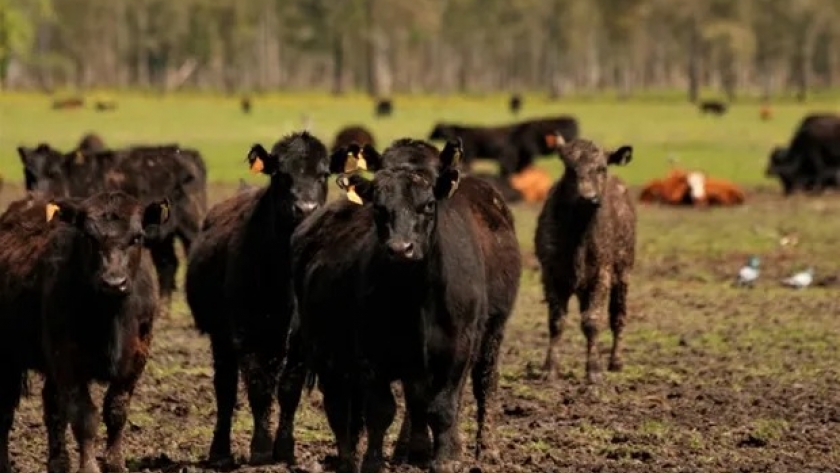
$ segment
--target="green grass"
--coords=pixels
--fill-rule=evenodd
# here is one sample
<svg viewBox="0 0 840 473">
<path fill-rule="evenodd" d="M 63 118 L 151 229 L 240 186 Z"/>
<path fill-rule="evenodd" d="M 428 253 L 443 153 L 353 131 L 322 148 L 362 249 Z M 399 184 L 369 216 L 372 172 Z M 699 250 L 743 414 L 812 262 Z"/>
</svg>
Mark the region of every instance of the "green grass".
<svg viewBox="0 0 840 473">
<path fill-rule="evenodd" d="M 238 98 L 190 94 L 159 96 L 126 93 L 110 95 L 120 103 L 116 112 L 100 113 L 90 110 L 52 111 L 50 96 L 28 94 L 0 94 L 0 170 L 4 175 L 17 176 L 20 172 L 15 147 L 45 141 L 62 149 L 73 147 L 84 131 L 96 131 L 112 146 L 144 142 L 177 142 L 200 150 L 207 160 L 211 181 L 232 182 L 248 175 L 243 160 L 249 146 L 255 142 L 270 144 L 284 134 L 300 128 L 302 113 L 308 113 L 313 120 L 313 131 L 329 145 L 339 127 L 352 123 L 360 123 L 371 127 L 381 147 L 399 137 L 426 137 L 435 122 L 441 120 L 480 124 L 503 124 L 514 120 L 508 112 L 504 96 L 470 97 L 396 96 L 394 117 L 386 119 L 375 119 L 371 99 L 357 95 L 338 98 L 323 94 L 270 95 L 255 97 L 253 113 L 247 116 L 240 112 Z M 579 117 L 583 135 L 609 147 L 629 143 L 635 147 L 634 163 L 616 172 L 632 184 L 639 184 L 666 172 L 668 155 L 677 156 L 683 165 L 700 168 L 712 174 L 752 185 L 769 183 L 763 172 L 769 150 L 773 145 L 786 143 L 794 127 L 804 114 L 818 110 L 838 110 L 838 101 L 828 100 L 804 104 L 782 103 L 774 106 L 774 119 L 765 123 L 758 119 L 758 103 L 734 104 L 727 115 L 721 118 L 700 115 L 694 106 L 676 98 L 618 101 L 610 97 L 582 97 L 552 102 L 538 96 L 527 97 L 522 118 L 564 113 Z M 548 159 L 541 163 L 557 174 L 561 168 L 558 160 Z"/>
</svg>

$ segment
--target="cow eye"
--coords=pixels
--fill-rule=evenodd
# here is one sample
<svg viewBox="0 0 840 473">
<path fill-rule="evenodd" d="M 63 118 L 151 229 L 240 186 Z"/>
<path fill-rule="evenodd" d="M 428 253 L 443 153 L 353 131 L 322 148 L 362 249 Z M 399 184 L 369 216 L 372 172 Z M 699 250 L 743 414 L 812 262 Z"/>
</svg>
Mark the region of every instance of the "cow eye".
<svg viewBox="0 0 840 473">
<path fill-rule="evenodd" d="M 142 243 L 142 235 L 138 235 L 140 234 L 133 236 L 130 241 L 131 244 L 133 245 L 137 245 L 141 243 Z"/>
<path fill-rule="evenodd" d="M 423 213 L 430 214 L 434 212 L 435 208 L 435 201 L 429 201 L 424 204 L 422 208 Z"/>
</svg>

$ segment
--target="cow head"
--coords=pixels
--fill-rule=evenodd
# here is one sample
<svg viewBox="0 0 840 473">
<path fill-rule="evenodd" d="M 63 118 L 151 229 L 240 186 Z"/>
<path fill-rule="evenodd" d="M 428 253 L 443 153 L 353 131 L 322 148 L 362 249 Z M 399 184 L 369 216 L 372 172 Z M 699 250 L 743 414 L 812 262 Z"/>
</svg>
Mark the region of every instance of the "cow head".
<svg viewBox="0 0 840 473">
<path fill-rule="evenodd" d="M 46 205 L 46 217 L 48 221 L 57 221 L 70 226 L 85 237 L 79 240 L 85 243 L 78 254 L 82 255 L 80 274 L 90 277 L 90 284 L 100 292 L 115 296 L 125 296 L 131 292 L 136 274 L 140 266 L 143 242 L 146 232 L 166 222 L 169 217 L 169 200 L 153 202 L 144 206 L 134 198 L 122 192 L 108 192 L 97 194 L 82 201 L 75 199 L 53 200 Z"/>
<path fill-rule="evenodd" d="M 54 196 L 61 197 L 69 195 L 68 185 L 65 166 L 65 155 L 44 143 L 40 143 L 36 148 L 18 147 L 17 150 L 24 168 L 26 191 L 37 191 Z"/>
<path fill-rule="evenodd" d="M 327 180 L 330 174 L 330 166 L 325 145 L 314 136 L 305 131 L 288 136 L 275 144 L 270 154 L 259 144 L 254 144 L 247 158 L 251 171 L 271 176 L 271 187 L 279 196 L 281 200 L 290 204 L 290 209 L 296 219 L 302 219 L 323 205 L 327 196 Z"/>
<path fill-rule="evenodd" d="M 771 151 L 768 160 L 768 165 L 765 172 L 766 176 L 778 176 L 789 163 L 789 156 L 787 148 L 776 146 Z"/>
<path fill-rule="evenodd" d="M 462 152 L 460 140 L 450 141 L 438 156 L 434 156 L 435 148 L 425 143 L 414 140 L 399 140 L 386 150 L 384 157 L 388 165 L 375 173 L 373 180 L 369 180 L 358 174 L 340 176 L 338 180 L 339 186 L 347 192 L 347 198 L 358 204 L 371 204 L 379 241 L 391 257 L 399 261 L 418 261 L 425 258 L 432 244 L 439 202 L 452 196 L 457 188 L 462 173 L 456 168 Z M 414 164 L 419 160 L 415 155 L 422 151 L 427 155 L 421 164 Z"/>
<path fill-rule="evenodd" d="M 557 151 L 565 167 L 565 171 L 562 179 L 565 191 L 569 193 L 575 201 L 584 205 L 599 206 L 603 198 L 607 182 L 607 169 L 609 165 L 625 165 L 631 161 L 633 148 L 626 145 L 612 151 L 606 151 L 588 140 L 576 139 L 566 143 L 558 132 L 555 139 Z"/>
</svg>

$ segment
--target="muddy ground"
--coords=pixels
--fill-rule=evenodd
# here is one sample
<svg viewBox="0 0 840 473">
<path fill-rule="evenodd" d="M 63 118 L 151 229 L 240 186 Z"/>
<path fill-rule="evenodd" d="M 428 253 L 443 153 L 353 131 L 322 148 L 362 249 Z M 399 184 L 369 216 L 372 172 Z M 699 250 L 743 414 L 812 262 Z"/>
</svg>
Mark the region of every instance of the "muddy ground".
<svg viewBox="0 0 840 473">
<path fill-rule="evenodd" d="M 526 266 L 521 292 L 505 339 L 497 427 L 502 464 L 474 464 L 469 455 L 474 428 L 472 399 L 468 394 L 462 416 L 466 471 L 533 472 L 578 471 L 676 471 L 731 472 L 840 471 L 840 301 L 835 276 L 840 274 L 838 257 L 840 196 L 781 199 L 775 190 L 753 191 L 748 206 L 710 211 L 646 207 L 639 210 L 638 258 L 631 286 L 624 372 L 606 374 L 599 387 L 587 387 L 583 381 L 584 346 L 576 310 L 570 314 L 562 349 L 562 376 L 556 382 L 543 381 L 540 370 L 547 340 L 546 313 L 532 249 L 534 221 L 539 207 L 517 207 L 516 212 Z M 191 316 L 179 295 L 170 319 L 157 321 L 152 357 L 132 404 L 126 450 L 130 471 L 199 472 L 212 435 L 214 411 L 209 343 L 193 330 Z M 11 442 L 14 461 L 20 472 L 45 472 L 45 432 L 41 418 L 40 379 L 33 375 L 33 396 L 21 402 Z M 304 403 L 297 427 L 299 471 L 329 470 L 328 458 L 334 451 L 316 391 Z M 752 290 L 731 288 L 732 277 L 751 252 L 762 256 L 762 278 Z M 779 278 L 810 264 L 822 286 L 795 291 L 778 286 Z M 250 430 L 250 416 L 242 392 L 235 423 L 234 448 L 242 457 L 246 454 Z M 799 232 L 799 246 L 780 248 L 777 235 L 790 229 Z M 215 201 L 235 191 L 235 186 L 214 186 L 211 193 Z M 279 465 L 237 471 L 283 472 L 289 469 Z M 606 356 L 610 332 L 604 329 L 601 347 Z M 4 190 L 3 206 L 19 189 Z M 394 441 L 400 415 L 389 436 Z M 392 471 L 421 471 L 396 466 Z"/>
</svg>

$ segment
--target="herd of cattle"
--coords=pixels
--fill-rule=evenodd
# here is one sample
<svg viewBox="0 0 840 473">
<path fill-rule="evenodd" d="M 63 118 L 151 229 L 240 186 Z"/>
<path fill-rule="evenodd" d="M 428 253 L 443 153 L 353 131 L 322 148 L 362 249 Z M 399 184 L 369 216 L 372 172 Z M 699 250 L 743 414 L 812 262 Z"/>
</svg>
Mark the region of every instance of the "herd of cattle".
<svg viewBox="0 0 840 473">
<path fill-rule="evenodd" d="M 88 135 L 68 154 L 44 144 L 19 148 L 28 193 L 0 216 L 0 473 L 10 473 L 9 436 L 20 397 L 28 390 L 27 373 L 33 370 L 44 374 L 43 408 L 48 437 L 48 472 L 70 471 L 64 431 L 69 424 L 79 447 L 79 472 L 100 472 L 94 447 L 98 423 L 88 384 L 108 383 L 102 409 L 107 432 L 104 466 L 107 471 L 125 471 L 122 443 L 131 398 L 150 355 L 155 320 L 168 315 L 178 262 L 174 242 L 180 239 L 188 257 L 184 292 L 197 329 L 211 339 L 217 411 L 208 463 L 221 466 L 232 465 L 231 428 L 240 374 L 244 379 L 253 422 L 249 463 L 294 462 L 294 421 L 303 389 L 318 387 L 338 451 L 338 472 L 380 471 L 384 464 L 383 439 L 396 414 L 391 382 L 401 381 L 407 412 L 392 459 L 453 472 L 460 456 L 459 405 L 468 376 L 476 403 L 476 459 L 496 454 L 492 416 L 504 333 L 518 293 L 522 262 L 513 216 L 501 184 L 531 168 L 536 156 L 556 152 L 566 171 L 550 188 L 538 220 L 535 243 L 548 310 L 549 340 L 544 366 L 547 376 L 554 376 L 557 349 L 572 295 L 578 299 L 585 338 L 587 380 L 596 383 L 602 370 L 596 337 L 606 321 L 614 337 L 607 369 L 620 370 L 629 276 L 635 257 L 636 212 L 630 190 L 607 169 L 631 162 L 632 146 L 608 150 L 578 136 L 578 124 L 571 116 L 490 128 L 438 124 L 429 138 L 446 142 L 441 150 L 425 140 L 398 139 L 380 154 L 370 133 L 358 126 L 341 132 L 331 150 L 305 130 L 285 136 L 269 150 L 256 143 L 247 154 L 248 168 L 269 178 L 266 187 L 247 187 L 208 210 L 206 165 L 198 152 L 175 144 L 108 149 L 96 135 Z M 774 151 L 770 169 L 784 181 L 786 191 L 837 184 L 840 159 L 840 117 L 814 114 L 803 121 L 787 149 Z M 474 158 L 494 157 L 501 163 L 499 181 L 467 172 Z M 328 183 L 333 175 L 345 197 L 327 202 Z M 270 432 L 270 415 L 275 396 L 281 406 L 278 430 Z M 361 462 L 357 454 L 361 433 L 367 433 L 367 447 Z"/>
<path fill-rule="evenodd" d="M 477 409 L 476 456 L 495 454 L 492 420 L 501 344 L 518 292 L 522 262 L 512 214 L 502 194 L 487 181 L 467 173 L 469 136 L 449 138 L 442 150 L 424 140 L 396 139 L 381 155 L 371 143 L 340 144 L 330 152 L 319 139 L 304 130 L 281 139 L 269 150 L 255 144 L 246 157 L 250 170 L 268 176 L 268 186 L 247 188 L 207 210 L 205 165 L 197 151 L 170 145 L 106 149 L 91 135 L 77 149 L 64 154 L 45 144 L 19 149 L 28 193 L 0 215 L 0 450 L 0 473 L 11 472 L 8 443 L 15 411 L 31 370 L 44 374 L 43 407 L 48 436 L 48 472 L 70 471 L 64 432 L 69 423 L 79 447 L 80 472 L 100 472 L 94 448 L 98 422 L 89 383 L 108 383 L 102 409 L 107 432 L 104 466 L 107 471 L 126 471 L 122 445 L 130 400 L 149 357 L 155 319 L 167 316 L 177 263 L 173 239 L 180 238 L 188 254 L 185 296 L 198 329 L 211 340 L 217 415 L 208 461 L 215 466 L 232 464 L 231 427 L 240 374 L 244 379 L 253 421 L 249 463 L 294 462 L 294 418 L 303 389 L 318 386 L 338 450 L 340 472 L 355 472 L 360 466 L 356 452 L 362 431 L 367 432 L 367 448 L 361 464 L 365 471 L 380 471 L 384 461 L 383 440 L 396 411 L 390 382 L 401 381 L 408 412 L 393 459 L 452 472 L 460 456 L 459 405 L 467 377 L 471 378 Z M 544 365 L 551 375 L 569 298 L 576 295 L 582 306 L 582 328 L 587 340 L 587 378 L 596 383 L 601 368 L 596 340 L 603 319 L 608 319 L 614 338 L 608 369 L 620 370 L 628 275 L 634 260 L 635 213 L 628 189 L 606 169 L 631 161 L 629 145 L 610 152 L 585 139 L 566 139 L 558 133 L 550 140 L 567 170 L 545 203 L 536 237 L 549 311 L 551 342 Z M 327 203 L 329 176 L 335 176 L 346 197 Z M 276 396 L 281 408 L 277 434 L 269 431 L 271 406 Z"/>
</svg>

